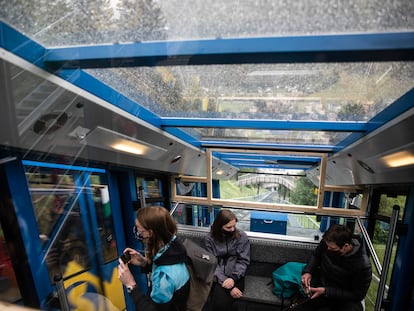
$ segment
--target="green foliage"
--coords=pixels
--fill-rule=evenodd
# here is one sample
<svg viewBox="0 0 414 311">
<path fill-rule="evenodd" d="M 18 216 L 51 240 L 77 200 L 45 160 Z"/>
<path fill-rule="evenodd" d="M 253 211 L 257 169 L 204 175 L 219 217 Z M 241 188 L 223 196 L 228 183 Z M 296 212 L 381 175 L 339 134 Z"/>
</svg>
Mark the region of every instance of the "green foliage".
<svg viewBox="0 0 414 311">
<path fill-rule="evenodd" d="M 338 120 L 351 121 L 360 121 L 364 120 L 365 114 L 365 110 L 362 104 L 358 103 L 356 103 L 350 102 L 352 103 L 348 103 L 344 106 L 341 109 L 338 113 Z"/>
<path fill-rule="evenodd" d="M 403 215 L 406 202 L 406 196 L 402 196 L 390 197 L 382 193 L 379 205 L 378 213 L 383 216 L 388 216 L 389 218 L 392 214 L 393 208 L 397 204 L 400 208 L 399 220 L 402 220 Z M 389 224 L 384 222 L 378 221 L 375 223 L 374 235 L 373 239 L 375 243 L 386 243 L 388 233 L 389 229 Z"/>
<path fill-rule="evenodd" d="M 279 185 L 277 189 L 279 197 L 282 198 L 284 199 L 282 200 L 286 200 L 287 197 L 289 197 L 290 192 L 288 188 L 282 185 Z"/>
<path fill-rule="evenodd" d="M 372 279 L 368 292 L 365 299 L 366 311 L 373 311 L 374 309 L 376 299 L 378 290 L 379 282 L 379 276 L 373 261 L 371 257 L 371 263 L 373 274 L 377 277 Z M 388 286 L 390 285 L 392 273 L 394 266 L 397 247 L 396 242 L 393 246 L 389 270 L 387 277 L 386 284 Z M 378 244 L 374 242 L 374 248 L 377 255 L 380 261 L 382 263 L 385 255 L 385 244 Z"/>
<path fill-rule="evenodd" d="M 394 197 L 389 197 L 382 193 L 379 205 L 379 214 L 386 216 L 391 216 L 392 214 L 393 209 L 394 205 L 399 205 L 400 209 L 399 219 L 402 220 L 403 212 L 405 207 L 406 201 L 406 196 L 402 195 Z"/>
<path fill-rule="evenodd" d="M 240 187 L 235 184 L 235 181 L 231 180 L 226 181 L 221 179 L 220 184 L 220 191 L 221 199 L 234 199 L 252 196 L 255 196 L 257 193 L 257 187 L 253 186 L 250 186 Z"/>
<path fill-rule="evenodd" d="M 291 190 L 290 199 L 291 203 L 299 205 L 309 205 L 313 206 L 316 205 L 317 201 L 317 196 L 315 193 L 315 187 L 311 181 L 305 177 L 301 177 L 297 180 L 295 188 Z"/>
<path fill-rule="evenodd" d="M 389 226 L 388 224 L 381 222 L 377 221 L 379 222 L 376 222 L 374 232 L 374 242 L 377 243 L 386 243 L 387 239 L 388 232 Z"/>
</svg>

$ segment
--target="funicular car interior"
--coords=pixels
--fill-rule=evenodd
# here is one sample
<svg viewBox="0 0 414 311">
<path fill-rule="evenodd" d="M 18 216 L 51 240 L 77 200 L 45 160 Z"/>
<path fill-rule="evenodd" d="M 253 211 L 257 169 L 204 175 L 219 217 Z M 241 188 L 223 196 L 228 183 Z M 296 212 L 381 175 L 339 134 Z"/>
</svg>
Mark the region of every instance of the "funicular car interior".
<svg viewBox="0 0 414 311">
<path fill-rule="evenodd" d="M 41 162 L 84 166 L 101 164 L 166 173 L 171 177 L 171 203 L 173 212 L 182 205 L 213 207 L 223 206 L 243 210 L 273 211 L 331 217 L 356 217 L 364 235 L 364 222 L 373 215 L 370 210 L 373 188 L 396 184 L 413 185 L 414 178 L 414 2 L 406 0 L 387 2 L 377 0 L 355 1 L 239 1 L 154 1 L 75 1 L 13 0 L 1 1 L 0 16 L 1 94 L 0 135 L 1 155 L 4 161 L 18 153 L 26 166 L 35 166 Z M 304 176 L 315 185 L 316 201 L 308 204 L 243 200 L 215 195 L 214 180 L 243 182 L 252 173 L 273 179 L 259 184 L 278 183 L 290 190 L 293 186 L 282 176 Z M 340 193 L 348 199 L 345 208 L 338 208 L 326 199 L 328 193 Z M 200 196 L 188 196 L 184 188 L 191 184 L 204 184 L 206 191 Z M 405 304 L 411 299 L 408 290 L 402 297 Z M 382 269 L 372 248 L 376 267 Z M 377 311 L 382 302 L 373 300 Z M 396 288 L 408 283 L 401 279 Z M 396 298 L 391 305 L 398 310 Z"/>
</svg>

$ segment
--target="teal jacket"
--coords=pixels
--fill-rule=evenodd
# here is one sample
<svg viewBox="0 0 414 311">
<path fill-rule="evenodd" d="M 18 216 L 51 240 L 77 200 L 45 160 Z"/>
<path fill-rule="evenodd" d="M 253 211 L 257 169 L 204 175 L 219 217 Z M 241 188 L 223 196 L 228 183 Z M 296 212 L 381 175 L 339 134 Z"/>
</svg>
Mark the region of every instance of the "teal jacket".
<svg viewBox="0 0 414 311">
<path fill-rule="evenodd" d="M 174 310 L 185 310 L 186 306 L 186 302 L 189 294 L 189 273 L 185 264 L 187 258 L 187 254 L 185 248 L 175 235 L 155 256 L 151 267 L 151 286 L 149 290 L 149 295 L 143 294 L 137 286 L 131 294 L 137 310 L 155 311 Z"/>
</svg>

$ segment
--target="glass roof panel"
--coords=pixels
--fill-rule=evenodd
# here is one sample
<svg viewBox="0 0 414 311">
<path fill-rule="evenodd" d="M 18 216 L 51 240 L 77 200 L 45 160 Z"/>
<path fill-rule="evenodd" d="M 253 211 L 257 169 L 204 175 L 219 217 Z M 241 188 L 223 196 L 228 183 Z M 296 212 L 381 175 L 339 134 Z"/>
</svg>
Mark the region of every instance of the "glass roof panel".
<svg viewBox="0 0 414 311">
<path fill-rule="evenodd" d="M 309 145 L 332 146 L 337 144 L 345 138 L 351 132 L 333 132 L 311 131 L 264 130 L 234 129 L 210 128 L 195 129 L 193 128 L 183 128 L 182 131 L 187 131 L 202 141 L 215 141 L 224 140 L 230 142 L 240 142 L 259 143 L 282 145 Z"/>
<path fill-rule="evenodd" d="M 184 66 L 96 69 L 86 70 L 92 75 L 161 117 L 188 117 L 246 119 L 260 119 L 318 121 L 367 121 L 414 87 L 414 62 L 362 62 L 358 63 L 271 64 L 216 65 L 204 66 Z"/>
<path fill-rule="evenodd" d="M 251 37 L 368 32 L 384 32 L 405 31 L 414 29 L 414 1 L 408 0 L 385 1 L 381 0 L 356 0 L 342 1 L 298 0 L 294 1 L 284 0 L 256 0 L 252 1 L 230 0 L 207 0 L 201 1 L 179 0 L 141 0 L 137 1 L 123 0 L 101 0 L 97 1 L 69 0 L 2 0 L 0 8 L 0 18 L 12 25 L 22 32 L 45 46 L 60 46 L 104 43 L 213 38 L 228 38 Z"/>
</svg>

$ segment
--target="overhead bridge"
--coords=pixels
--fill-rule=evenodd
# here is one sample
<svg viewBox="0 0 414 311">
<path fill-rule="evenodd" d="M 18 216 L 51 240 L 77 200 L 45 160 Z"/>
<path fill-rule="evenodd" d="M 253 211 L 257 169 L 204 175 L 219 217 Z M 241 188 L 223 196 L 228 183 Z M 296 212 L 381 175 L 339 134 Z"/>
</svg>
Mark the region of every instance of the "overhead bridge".
<svg viewBox="0 0 414 311">
<path fill-rule="evenodd" d="M 290 190 L 291 190 L 295 187 L 295 183 L 288 177 L 281 176 L 275 175 L 270 175 L 265 174 L 261 175 L 253 174 L 245 174 L 247 175 L 240 176 L 237 182 L 236 183 L 237 186 L 246 186 L 258 184 L 265 184 L 272 185 L 277 184 L 282 185 Z"/>
</svg>

